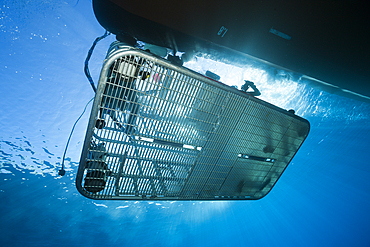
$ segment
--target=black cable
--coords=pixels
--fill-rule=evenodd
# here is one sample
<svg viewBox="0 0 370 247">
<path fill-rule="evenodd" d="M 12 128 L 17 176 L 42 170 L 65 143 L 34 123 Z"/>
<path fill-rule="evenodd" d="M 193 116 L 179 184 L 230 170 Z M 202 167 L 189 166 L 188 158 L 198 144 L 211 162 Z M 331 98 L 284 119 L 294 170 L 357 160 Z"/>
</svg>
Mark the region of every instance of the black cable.
<svg viewBox="0 0 370 247">
<path fill-rule="evenodd" d="M 97 38 L 96 38 L 88 52 L 87 56 L 85 60 L 84 69 L 85 74 L 90 83 L 92 87 L 94 92 L 96 93 L 96 88 L 94 84 L 93 80 L 90 74 L 88 66 L 88 63 L 90 59 L 94 49 L 97 43 L 101 40 L 107 37 L 107 36 L 111 34 L 107 31 L 106 30 L 104 35 Z M 86 105 L 82 113 L 76 121 L 72 129 L 66 145 L 62 160 L 62 168 L 60 169 L 58 174 L 61 176 L 64 176 L 65 174 L 64 165 L 65 157 L 68 147 L 69 143 L 75 127 L 77 123 L 83 115 L 85 112 L 88 105 L 94 98 L 92 98 Z"/>
<path fill-rule="evenodd" d="M 89 71 L 88 64 L 88 63 L 90 59 L 94 49 L 97 43 L 101 40 L 107 37 L 107 36 L 111 34 L 107 31 L 106 30 L 104 35 L 97 38 L 96 38 L 88 52 L 88 54 L 85 60 L 84 71 L 86 76 L 90 83 L 92 87 L 94 92 L 96 92 L 96 88 L 92 78 Z"/>
<path fill-rule="evenodd" d="M 94 98 L 93 96 L 93 98 L 89 100 L 89 101 L 86 105 L 82 113 L 79 117 L 74 124 L 68 139 L 63 156 L 62 161 L 62 167 L 59 171 L 59 175 L 62 176 L 66 175 L 65 174 L 64 165 L 65 158 L 69 143 L 75 127 L 77 123 L 78 122 L 85 112 L 87 108 L 87 107 Z"/>
</svg>

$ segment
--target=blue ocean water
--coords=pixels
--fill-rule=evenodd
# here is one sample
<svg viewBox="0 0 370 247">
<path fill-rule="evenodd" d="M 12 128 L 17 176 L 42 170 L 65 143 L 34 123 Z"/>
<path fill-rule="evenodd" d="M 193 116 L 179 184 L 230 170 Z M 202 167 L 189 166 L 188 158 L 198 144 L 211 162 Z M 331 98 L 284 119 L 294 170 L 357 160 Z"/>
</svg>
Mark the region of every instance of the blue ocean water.
<svg viewBox="0 0 370 247">
<path fill-rule="evenodd" d="M 208 60 L 204 57 L 199 57 L 185 65 L 201 72 L 209 69 L 220 74 L 222 82 L 239 86 L 243 79 L 253 80 L 262 92 L 262 99 L 286 109 L 295 109 L 297 114 L 309 120 L 311 124 L 311 131 L 307 139 L 272 191 L 264 198 L 258 201 L 222 202 L 154 202 L 95 201 L 82 197 L 75 188 L 75 178 L 87 124 L 90 107 L 76 127 L 67 154 L 65 177 L 58 176 L 62 156 L 71 128 L 87 103 L 94 95 L 83 73 L 83 63 L 93 40 L 105 32 L 94 17 L 90 0 L 36 0 L 32 1 L 4 0 L 0 5 L 0 73 L 1 77 L 0 106 L 0 246 L 370 246 L 370 160 L 369 156 L 370 132 L 370 105 L 365 103 L 322 92 L 296 81 L 283 71 L 276 73 L 249 65 L 239 68 Z M 90 71 L 96 81 L 107 49 L 115 37 L 111 36 L 99 43 L 90 62 Z"/>
</svg>

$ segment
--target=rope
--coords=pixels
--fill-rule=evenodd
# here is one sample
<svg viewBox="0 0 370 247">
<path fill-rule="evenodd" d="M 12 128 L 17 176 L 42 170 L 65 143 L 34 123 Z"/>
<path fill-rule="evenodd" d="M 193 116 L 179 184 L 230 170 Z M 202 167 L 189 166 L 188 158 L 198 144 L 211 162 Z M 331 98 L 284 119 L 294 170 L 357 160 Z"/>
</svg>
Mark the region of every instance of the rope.
<svg viewBox="0 0 370 247">
<path fill-rule="evenodd" d="M 59 170 L 59 174 L 60 176 L 64 176 L 65 175 L 64 164 L 65 158 L 69 143 L 75 127 L 78 122 L 81 118 L 85 112 L 87 108 L 87 107 L 94 98 L 93 96 L 93 98 L 89 100 L 89 101 L 86 105 L 82 113 L 79 117 L 74 124 L 68 139 L 64 152 L 62 160 L 62 168 Z"/>
</svg>

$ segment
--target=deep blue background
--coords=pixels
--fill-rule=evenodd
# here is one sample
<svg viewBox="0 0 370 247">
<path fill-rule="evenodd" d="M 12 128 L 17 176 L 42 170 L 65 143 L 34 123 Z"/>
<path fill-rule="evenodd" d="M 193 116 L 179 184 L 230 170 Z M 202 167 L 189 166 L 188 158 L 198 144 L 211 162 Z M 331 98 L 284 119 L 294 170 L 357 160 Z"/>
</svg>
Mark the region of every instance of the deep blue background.
<svg viewBox="0 0 370 247">
<path fill-rule="evenodd" d="M 93 201 L 85 198 L 76 191 L 74 182 L 87 124 L 90 107 L 76 127 L 67 155 L 67 175 L 61 178 L 57 176 L 63 152 L 70 130 L 86 104 L 94 95 L 83 73 L 83 64 L 88 50 L 96 37 L 105 33 L 94 17 L 90 2 L 86 0 L 75 1 L 45 0 L 23 1 L 5 0 L 0 6 L 0 228 L 0 246 L 248 246 L 370 246 L 370 123 L 370 105 L 322 92 L 291 80 L 288 73 L 281 71 L 277 74 L 248 64 L 242 69 L 213 62 L 200 57 L 186 65 L 202 72 L 209 69 L 220 74 L 224 83 L 241 85 L 243 79 L 253 80 L 261 89 L 263 99 L 286 109 L 294 108 L 298 114 L 311 121 L 311 131 L 308 138 L 270 194 L 258 201 L 226 202 L 153 202 Z M 97 45 L 90 63 L 91 73 L 96 81 L 109 43 L 115 39 L 111 36 Z"/>
</svg>

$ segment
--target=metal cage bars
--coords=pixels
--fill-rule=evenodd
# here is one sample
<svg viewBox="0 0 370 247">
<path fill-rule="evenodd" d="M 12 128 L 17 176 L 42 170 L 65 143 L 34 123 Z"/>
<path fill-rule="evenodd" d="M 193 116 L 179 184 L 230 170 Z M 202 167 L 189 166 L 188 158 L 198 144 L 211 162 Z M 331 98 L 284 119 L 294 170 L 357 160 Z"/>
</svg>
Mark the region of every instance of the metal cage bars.
<svg viewBox="0 0 370 247">
<path fill-rule="evenodd" d="M 227 199 L 259 199 L 268 193 L 279 178 L 308 134 L 309 125 L 307 121 L 288 112 L 225 85 L 211 80 L 185 68 L 173 66 L 166 61 L 132 48 L 112 46 L 102 71 L 97 94 L 92 111 L 77 178 L 77 186 L 83 195 L 96 199 L 208 200 Z"/>
</svg>

